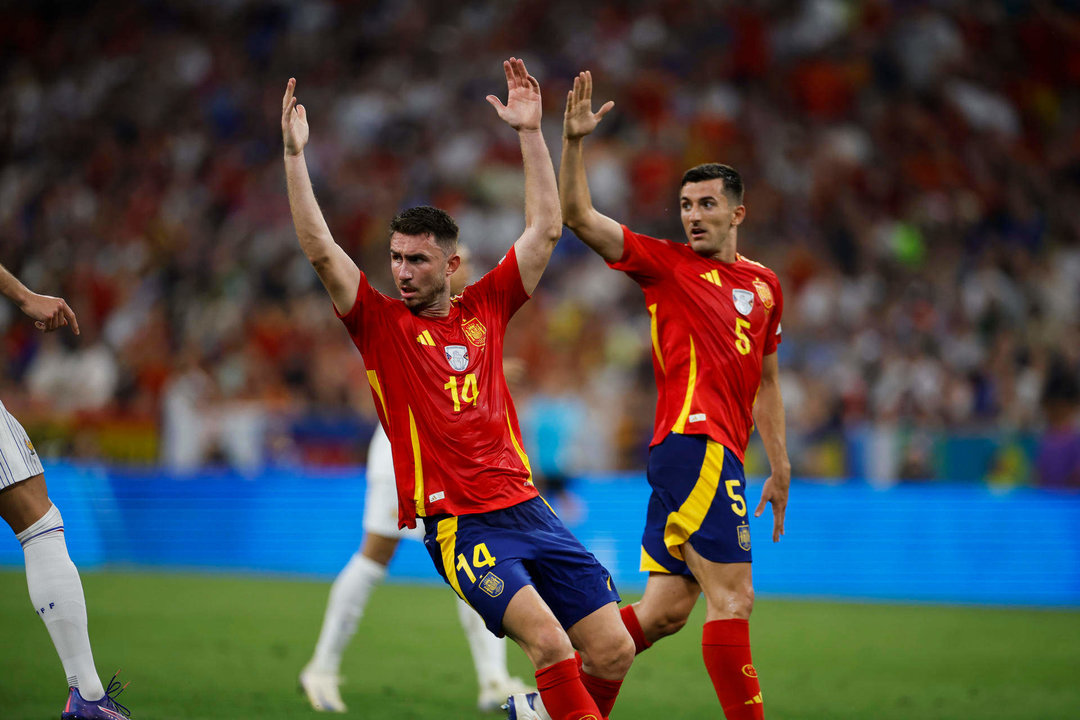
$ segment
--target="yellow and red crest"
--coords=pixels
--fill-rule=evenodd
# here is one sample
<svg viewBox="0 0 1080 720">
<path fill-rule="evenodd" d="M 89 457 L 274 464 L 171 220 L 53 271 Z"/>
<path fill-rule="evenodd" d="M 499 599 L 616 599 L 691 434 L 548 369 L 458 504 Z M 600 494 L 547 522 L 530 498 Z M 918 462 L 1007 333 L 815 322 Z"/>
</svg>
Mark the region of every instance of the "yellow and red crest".
<svg viewBox="0 0 1080 720">
<path fill-rule="evenodd" d="M 755 279 L 752 284 L 756 290 L 759 297 L 766 310 L 771 310 L 773 306 L 774 302 L 773 296 L 770 288 L 767 283 L 759 279 Z"/>
<path fill-rule="evenodd" d="M 470 319 L 462 324 L 462 329 L 468 340 L 476 347 L 483 347 L 486 342 L 486 327 L 475 317 Z"/>
</svg>

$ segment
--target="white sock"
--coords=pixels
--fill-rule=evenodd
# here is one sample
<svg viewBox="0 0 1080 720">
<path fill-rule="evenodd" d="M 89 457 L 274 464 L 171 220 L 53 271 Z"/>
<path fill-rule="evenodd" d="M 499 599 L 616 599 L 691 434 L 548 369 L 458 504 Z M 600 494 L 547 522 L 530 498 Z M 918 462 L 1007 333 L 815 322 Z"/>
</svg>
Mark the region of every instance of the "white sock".
<svg viewBox="0 0 1080 720">
<path fill-rule="evenodd" d="M 385 577 L 387 568 L 357 551 L 337 577 L 332 585 L 321 631 L 310 666 L 318 671 L 331 674 L 338 674 L 344 651 L 355 632 L 372 591 Z"/>
<path fill-rule="evenodd" d="M 66 673 L 68 685 L 79 689 L 81 696 L 87 700 L 97 700 L 104 696 L 104 690 L 95 668 L 88 635 L 85 599 L 78 571 L 70 559 L 65 542 L 62 517 L 55 505 L 50 505 L 50 509 L 30 527 L 16 535 L 24 550 L 26 575 L 30 598 L 38 615 L 43 619 Z"/>
<path fill-rule="evenodd" d="M 509 678 L 507 667 L 507 655 L 505 639 L 496 636 L 488 630 L 482 617 L 466 603 L 459 598 L 457 598 L 458 616 L 467 638 L 477 675 L 478 684 L 481 689 L 506 682 Z"/>
</svg>

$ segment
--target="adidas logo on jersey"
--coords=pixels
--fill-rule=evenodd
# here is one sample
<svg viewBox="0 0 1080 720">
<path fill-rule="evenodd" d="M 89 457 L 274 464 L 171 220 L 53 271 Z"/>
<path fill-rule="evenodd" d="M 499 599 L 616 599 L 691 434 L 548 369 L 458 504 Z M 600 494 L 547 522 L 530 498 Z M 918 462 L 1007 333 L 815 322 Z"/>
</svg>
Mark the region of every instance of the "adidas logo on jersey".
<svg viewBox="0 0 1080 720">
<path fill-rule="evenodd" d="M 710 283 L 722 287 L 722 283 L 717 269 L 713 269 L 705 273 L 700 274 L 700 277 Z"/>
<path fill-rule="evenodd" d="M 417 342 L 422 345 L 429 346 L 434 346 L 435 344 L 433 339 L 428 330 L 424 330 L 423 332 L 416 337 Z"/>
</svg>

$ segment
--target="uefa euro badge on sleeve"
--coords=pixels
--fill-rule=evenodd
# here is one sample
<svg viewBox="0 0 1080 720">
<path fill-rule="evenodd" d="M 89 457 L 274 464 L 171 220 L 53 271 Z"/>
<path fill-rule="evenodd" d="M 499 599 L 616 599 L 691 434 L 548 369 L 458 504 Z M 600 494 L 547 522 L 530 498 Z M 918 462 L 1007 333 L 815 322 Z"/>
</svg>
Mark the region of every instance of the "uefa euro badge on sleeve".
<svg viewBox="0 0 1080 720">
<path fill-rule="evenodd" d="M 454 371 L 459 372 L 464 371 L 468 365 L 469 360 L 467 347 L 462 345 L 449 345 L 444 348 L 446 358 L 450 366 Z"/>
<path fill-rule="evenodd" d="M 751 541 L 750 528 L 748 524 L 744 523 L 737 527 L 737 534 L 739 545 L 744 551 L 750 551 L 751 547 Z"/>
<path fill-rule="evenodd" d="M 738 312 L 744 315 L 749 315 L 753 308 L 754 294 L 750 291 L 742 289 L 733 289 L 732 293 L 733 297 L 734 305 Z"/>
<path fill-rule="evenodd" d="M 480 587 L 485 593 L 494 598 L 502 594 L 504 587 L 504 581 L 493 573 L 488 571 L 480 580 Z"/>
</svg>

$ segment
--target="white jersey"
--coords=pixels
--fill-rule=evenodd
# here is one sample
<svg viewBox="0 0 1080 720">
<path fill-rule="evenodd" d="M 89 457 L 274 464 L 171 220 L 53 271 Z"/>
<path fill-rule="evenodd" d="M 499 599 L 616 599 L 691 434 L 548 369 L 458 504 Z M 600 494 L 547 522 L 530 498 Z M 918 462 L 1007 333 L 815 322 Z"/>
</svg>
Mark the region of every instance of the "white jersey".
<svg viewBox="0 0 1080 720">
<path fill-rule="evenodd" d="M 0 490 L 26 479 L 43 473 L 43 468 L 37 453 L 22 426 L 7 410 L 0 401 Z"/>
<path fill-rule="evenodd" d="M 381 426 L 376 426 L 369 448 L 366 474 L 367 480 L 363 524 L 364 531 L 388 538 L 407 538 L 422 540 L 424 536 L 424 526 L 419 523 L 415 529 L 398 529 L 398 498 L 390 442 Z"/>
</svg>

